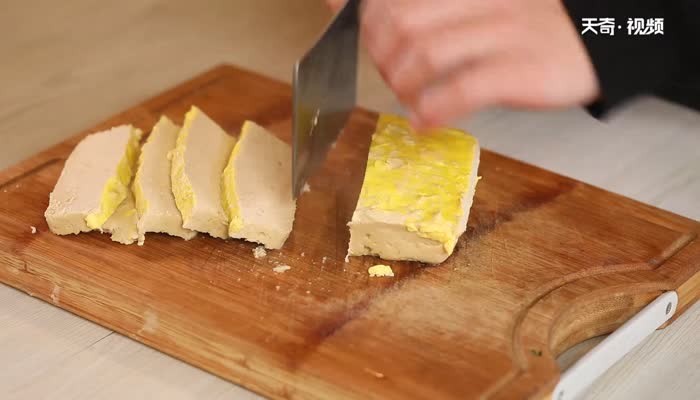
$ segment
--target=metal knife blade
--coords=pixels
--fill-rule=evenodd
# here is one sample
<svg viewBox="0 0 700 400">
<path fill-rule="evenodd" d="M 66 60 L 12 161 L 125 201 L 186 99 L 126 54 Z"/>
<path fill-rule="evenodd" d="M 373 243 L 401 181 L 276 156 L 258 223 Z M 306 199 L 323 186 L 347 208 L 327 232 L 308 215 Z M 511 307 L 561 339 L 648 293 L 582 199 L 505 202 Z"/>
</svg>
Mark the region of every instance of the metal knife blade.
<svg viewBox="0 0 700 400">
<path fill-rule="evenodd" d="M 357 70 L 359 23 L 359 0 L 348 0 L 344 7 L 334 18 L 316 43 L 294 66 L 293 81 L 292 189 L 294 198 L 299 195 L 306 181 L 323 162 L 330 147 L 335 141 L 345 125 L 356 102 Z"/>
</svg>

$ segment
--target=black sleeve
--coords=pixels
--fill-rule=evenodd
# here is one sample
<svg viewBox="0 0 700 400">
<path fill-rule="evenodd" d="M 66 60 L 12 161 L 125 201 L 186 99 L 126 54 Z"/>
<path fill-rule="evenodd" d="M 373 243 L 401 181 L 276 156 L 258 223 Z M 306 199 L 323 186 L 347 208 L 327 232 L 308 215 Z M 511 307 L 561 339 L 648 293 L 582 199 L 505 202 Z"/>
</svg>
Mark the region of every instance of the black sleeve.
<svg viewBox="0 0 700 400">
<path fill-rule="evenodd" d="M 700 25 L 696 22 L 700 15 L 700 0 L 563 0 L 568 12 L 579 32 L 584 30 L 583 18 L 615 18 L 614 36 L 588 33 L 581 35 L 593 63 L 601 89 L 601 96 L 595 103 L 588 106 L 588 110 L 595 116 L 600 116 L 617 105 L 632 97 L 643 94 L 651 94 L 700 109 L 700 71 L 697 60 L 700 53 Z M 627 25 L 629 18 L 664 18 L 664 34 L 637 36 L 628 34 Z"/>
</svg>

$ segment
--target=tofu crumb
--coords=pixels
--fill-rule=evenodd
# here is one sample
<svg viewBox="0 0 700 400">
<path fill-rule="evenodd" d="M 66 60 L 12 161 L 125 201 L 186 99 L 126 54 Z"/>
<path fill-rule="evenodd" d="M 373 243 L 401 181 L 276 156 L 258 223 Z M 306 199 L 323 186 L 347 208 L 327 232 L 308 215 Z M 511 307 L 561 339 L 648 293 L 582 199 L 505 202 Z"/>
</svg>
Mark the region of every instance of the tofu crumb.
<svg viewBox="0 0 700 400">
<path fill-rule="evenodd" d="M 36 234 L 37 232 L 37 228 L 34 226 L 32 226 L 30 227 L 31 231 L 32 234 Z"/>
<path fill-rule="evenodd" d="M 302 193 L 307 193 L 311 191 L 311 188 L 309 184 L 307 183 L 305 183 L 302 189 Z"/>
<path fill-rule="evenodd" d="M 301 257 L 305 257 L 305 252 L 302 252 L 301 255 Z"/>
<path fill-rule="evenodd" d="M 325 264 L 328 259 L 328 257 L 324 256 L 322 259 L 322 263 Z"/>
<path fill-rule="evenodd" d="M 394 277 L 394 275 L 393 271 L 390 266 L 386 265 L 378 264 L 380 265 L 375 265 L 369 268 L 368 271 L 370 277 Z"/>
<path fill-rule="evenodd" d="M 380 379 L 384 378 L 385 376 L 383 373 L 375 371 L 369 368 L 365 368 L 365 372 L 366 372 L 374 376 L 375 378 Z"/>
<path fill-rule="evenodd" d="M 288 265 L 281 264 L 273 268 L 273 271 L 276 273 L 283 273 L 291 269 L 292 268 Z"/>
<path fill-rule="evenodd" d="M 310 294 L 311 293 L 308 289 L 306 292 L 306 294 Z"/>
<path fill-rule="evenodd" d="M 349 252 L 348 252 L 345 257 L 344 262 L 347 263 L 349 262 Z"/>
<path fill-rule="evenodd" d="M 264 247 L 265 246 L 260 245 L 262 246 L 257 246 L 253 251 L 254 257 L 257 259 L 263 258 L 267 256 L 267 253 Z"/>
<path fill-rule="evenodd" d="M 276 285 L 275 288 L 278 292 L 280 289 L 280 285 Z"/>
</svg>

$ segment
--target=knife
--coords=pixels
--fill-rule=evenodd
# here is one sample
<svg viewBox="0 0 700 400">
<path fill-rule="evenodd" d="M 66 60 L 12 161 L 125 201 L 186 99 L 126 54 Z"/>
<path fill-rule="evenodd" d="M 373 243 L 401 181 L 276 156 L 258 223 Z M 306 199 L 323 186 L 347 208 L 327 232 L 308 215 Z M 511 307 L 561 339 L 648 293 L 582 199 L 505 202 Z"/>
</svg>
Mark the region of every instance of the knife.
<svg viewBox="0 0 700 400">
<path fill-rule="evenodd" d="M 292 192 L 294 199 L 299 195 L 306 181 L 323 162 L 331 146 L 336 140 L 345 125 L 356 102 L 358 44 L 359 26 L 359 0 L 348 0 L 342 9 L 333 19 L 314 46 L 295 64 L 293 74 L 292 157 Z"/>
</svg>

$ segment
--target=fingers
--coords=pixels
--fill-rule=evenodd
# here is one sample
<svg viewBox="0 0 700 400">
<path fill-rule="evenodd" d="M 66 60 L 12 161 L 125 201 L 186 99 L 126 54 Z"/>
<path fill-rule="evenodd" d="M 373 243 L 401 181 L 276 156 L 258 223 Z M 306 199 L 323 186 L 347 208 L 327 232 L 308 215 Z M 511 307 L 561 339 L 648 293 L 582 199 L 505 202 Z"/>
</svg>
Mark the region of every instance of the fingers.
<svg viewBox="0 0 700 400">
<path fill-rule="evenodd" d="M 454 119 L 491 105 L 517 102 L 526 82 L 518 82 L 517 72 L 527 68 L 526 63 L 517 60 L 528 57 L 519 30 L 523 25 L 511 3 L 497 0 L 443 0 L 439 1 L 415 0 L 365 0 L 363 14 L 363 31 L 368 49 L 383 77 L 399 98 L 412 111 L 414 123 L 420 128 L 436 127 L 448 123 Z"/>
<path fill-rule="evenodd" d="M 382 75 L 386 77 L 388 67 L 396 57 L 407 47 L 419 39 L 434 34 L 438 28 L 445 28 L 488 13 L 492 3 L 486 0 L 442 0 L 437 7 L 433 1 L 421 0 L 365 0 L 363 4 L 362 21 L 362 28 L 369 53 L 375 59 Z"/>
<path fill-rule="evenodd" d="M 445 81 L 432 87 L 420 96 L 413 109 L 413 121 L 417 129 L 424 129 L 441 126 L 454 119 L 471 114 L 478 109 L 498 104 L 509 103 L 518 100 L 513 98 L 513 91 L 517 82 L 512 73 L 513 69 L 512 63 L 507 58 L 492 58 L 464 68 Z"/>
<path fill-rule="evenodd" d="M 393 60 L 388 61 L 385 70 L 386 80 L 402 102 L 409 103 L 413 101 L 418 94 L 430 85 L 462 66 L 485 58 L 494 56 L 506 49 L 508 42 L 508 26 L 490 18 L 482 18 L 467 24 L 453 28 L 444 29 L 411 42 L 404 48 L 399 49 Z"/>
<path fill-rule="evenodd" d="M 468 17 L 477 17 L 485 15 L 495 8 L 495 0 L 441 0 L 437 2 L 433 0 L 363 0 L 363 17 L 366 21 L 368 26 L 377 28 L 377 35 L 383 26 L 389 31 L 399 27 L 411 32 L 424 32 L 438 26 L 444 26 L 456 24 Z"/>
<path fill-rule="evenodd" d="M 551 108 L 584 104 L 598 95 L 599 91 L 594 69 L 580 38 L 560 0 L 539 0 L 530 2 L 521 0 L 363 0 L 361 23 L 366 46 L 384 79 L 413 114 L 413 120 L 419 128 L 436 127 L 481 108 L 497 104 L 525 108 Z"/>
</svg>

